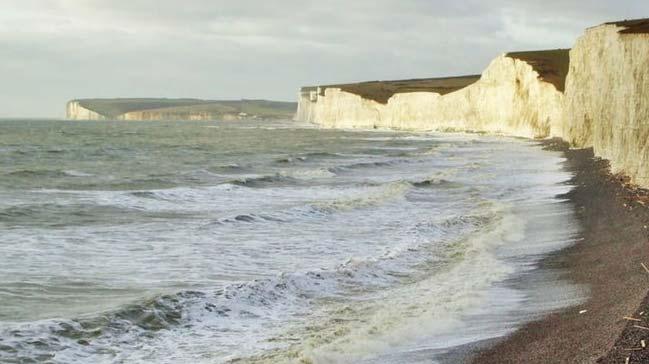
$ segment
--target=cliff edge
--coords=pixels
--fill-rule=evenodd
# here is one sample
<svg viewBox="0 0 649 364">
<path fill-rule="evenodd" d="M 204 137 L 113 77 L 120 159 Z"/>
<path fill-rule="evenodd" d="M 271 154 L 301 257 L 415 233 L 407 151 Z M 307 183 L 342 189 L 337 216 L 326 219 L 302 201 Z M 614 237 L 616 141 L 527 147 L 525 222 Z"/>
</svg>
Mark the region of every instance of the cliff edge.
<svg viewBox="0 0 649 364">
<path fill-rule="evenodd" d="M 389 128 L 413 130 L 460 131 L 473 131 L 502 133 L 528 137 L 541 137 L 558 134 L 559 122 L 562 116 L 561 106 L 563 102 L 562 83 L 555 75 L 549 83 L 550 74 L 562 75 L 560 71 L 550 67 L 567 68 L 568 50 L 525 52 L 525 60 L 521 60 L 522 54 L 504 54 L 493 60 L 481 76 L 469 76 L 428 80 L 440 80 L 455 87 L 424 89 L 415 86 L 412 81 L 393 81 L 389 83 L 402 85 L 400 92 L 395 92 L 385 101 L 363 97 L 368 91 L 362 92 L 358 90 L 374 84 L 370 83 L 357 84 L 354 92 L 350 92 L 351 87 L 347 85 L 304 88 L 300 93 L 297 116 L 299 120 L 311 122 L 327 127 L 354 128 Z"/>
</svg>

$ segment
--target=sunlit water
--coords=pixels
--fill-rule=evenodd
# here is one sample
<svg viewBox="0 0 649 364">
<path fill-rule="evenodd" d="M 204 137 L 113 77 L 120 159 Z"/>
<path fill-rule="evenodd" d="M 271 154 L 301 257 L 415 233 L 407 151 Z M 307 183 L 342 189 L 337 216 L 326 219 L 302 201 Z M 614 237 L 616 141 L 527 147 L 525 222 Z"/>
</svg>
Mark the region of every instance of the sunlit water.
<svg viewBox="0 0 649 364">
<path fill-rule="evenodd" d="M 562 169 L 563 157 L 530 141 L 488 136 L 321 130 L 288 122 L 178 123 L 21 121 L 0 121 L 0 362 L 107 363 L 222 363 L 226 362 L 401 363 L 429 362 L 449 348 L 505 334 L 534 315 L 577 302 L 581 294 L 567 283 L 548 283 L 535 268 L 542 255 L 569 245 L 577 232 L 571 205 L 559 196 L 568 191 L 570 175 Z"/>
</svg>

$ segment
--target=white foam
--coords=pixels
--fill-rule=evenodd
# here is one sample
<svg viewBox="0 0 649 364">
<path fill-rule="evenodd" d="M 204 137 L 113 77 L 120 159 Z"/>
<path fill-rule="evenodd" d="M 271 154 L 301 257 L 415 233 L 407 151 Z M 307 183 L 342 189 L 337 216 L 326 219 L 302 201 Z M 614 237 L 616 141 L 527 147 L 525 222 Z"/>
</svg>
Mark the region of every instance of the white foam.
<svg viewBox="0 0 649 364">
<path fill-rule="evenodd" d="M 59 336 L 54 362 L 90 361 L 95 362 L 171 363 L 175 362 L 218 363 L 236 360 L 278 363 L 303 359 L 318 363 L 390 362 L 384 358 L 408 358 L 410 352 L 439 349 L 505 333 L 521 321 L 505 325 L 492 321 L 522 307 L 529 293 L 501 283 L 534 267 L 540 255 L 569 244 L 573 229 L 569 207 L 554 197 L 571 189 L 565 183 L 571 176 L 559 170 L 562 157 L 525 142 L 465 135 L 446 136 L 389 134 L 376 136 L 372 145 L 399 139 L 405 149 L 410 141 L 420 149 L 429 136 L 435 155 L 421 154 L 395 159 L 387 155 L 344 154 L 349 171 L 333 174 L 331 161 L 308 160 L 280 169 L 274 155 L 262 169 L 242 158 L 238 165 L 251 166 L 250 174 L 220 175 L 225 180 L 218 185 L 130 191 L 86 191 L 40 190 L 10 204 L 42 201 L 69 206 L 88 206 L 128 214 L 129 221 L 111 224 L 108 218 L 81 225 L 66 225 L 52 229 L 36 227 L 7 229 L 3 234 L 6 257 L 26 259 L 7 259 L 0 272 L 0 281 L 17 272 L 48 271 L 48 289 L 71 290 L 71 280 L 83 285 L 75 299 L 93 303 L 86 287 L 126 287 L 147 297 L 133 300 L 134 307 L 114 307 L 106 312 L 105 306 L 89 304 L 71 317 L 49 300 L 41 302 L 40 310 L 62 319 L 8 324 L 0 330 L 3 339 L 16 329 L 25 335 L 6 339 L 25 353 L 35 354 L 42 350 L 26 343 L 38 337 L 53 345 L 50 336 L 62 321 L 73 326 L 75 317 L 109 317 L 110 326 L 86 345 Z M 147 330 L 137 325 L 138 318 L 167 310 L 183 314 L 162 330 Z M 235 183 L 236 179 L 269 177 L 256 184 Z M 452 182 L 456 187 L 447 189 L 441 180 Z M 421 186 L 415 184 L 425 180 L 433 183 Z"/>
</svg>

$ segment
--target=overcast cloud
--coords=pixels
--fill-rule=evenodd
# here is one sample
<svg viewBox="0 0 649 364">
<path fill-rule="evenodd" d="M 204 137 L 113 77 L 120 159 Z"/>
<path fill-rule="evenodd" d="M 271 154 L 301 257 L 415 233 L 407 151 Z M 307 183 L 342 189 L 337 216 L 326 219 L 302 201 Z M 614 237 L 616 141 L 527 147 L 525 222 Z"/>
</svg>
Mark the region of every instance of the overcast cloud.
<svg viewBox="0 0 649 364">
<path fill-rule="evenodd" d="M 649 16 L 649 3 L 645 0 L 592 1 L 556 0 L 437 1 L 433 0 L 230 0 L 0 0 L 0 117 L 63 117 L 65 103 L 68 99 L 91 97 L 189 97 L 219 99 L 260 98 L 293 101 L 300 85 L 366 80 L 426 77 L 480 73 L 492 58 L 503 51 L 570 47 L 585 28 L 605 21 Z"/>
</svg>

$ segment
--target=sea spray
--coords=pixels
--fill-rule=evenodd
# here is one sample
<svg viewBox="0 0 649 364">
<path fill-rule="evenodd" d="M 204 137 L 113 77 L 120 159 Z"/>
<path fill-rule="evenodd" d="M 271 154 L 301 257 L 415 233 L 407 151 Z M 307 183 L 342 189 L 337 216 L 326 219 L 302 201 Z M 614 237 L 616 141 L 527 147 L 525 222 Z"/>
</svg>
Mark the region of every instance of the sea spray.
<svg viewBox="0 0 649 364">
<path fill-rule="evenodd" d="M 548 303 L 559 293 L 537 285 L 527 289 L 508 284 L 533 269 L 544 254 L 569 245 L 577 228 L 571 206 L 557 196 L 570 190 L 568 174 L 561 170 L 562 157 L 528 141 L 471 135 L 320 130 L 291 123 L 148 123 L 7 121 L 0 126 L 0 151 L 12 169 L 0 177 L 0 283 L 0 361 L 175 363 L 280 362 L 428 362 L 450 347 L 505 334 L 539 312 L 557 307 Z M 566 283 L 562 304 L 578 302 L 580 291 Z M 19 147 L 13 143 L 18 137 L 26 142 Z"/>
</svg>

